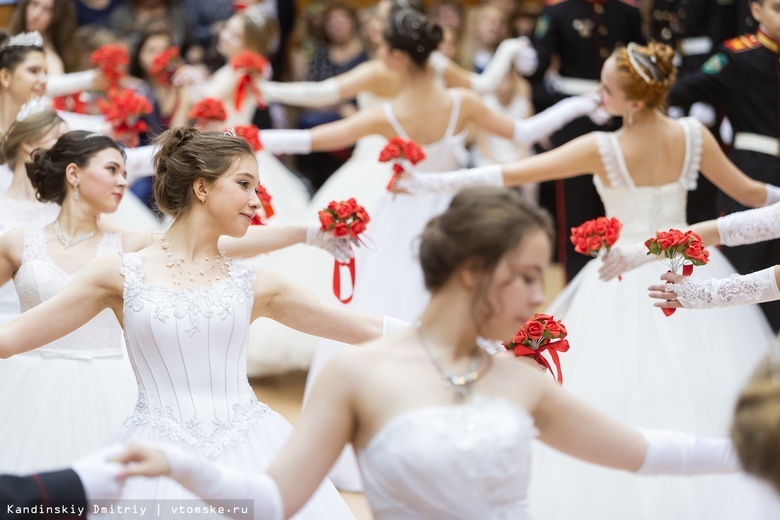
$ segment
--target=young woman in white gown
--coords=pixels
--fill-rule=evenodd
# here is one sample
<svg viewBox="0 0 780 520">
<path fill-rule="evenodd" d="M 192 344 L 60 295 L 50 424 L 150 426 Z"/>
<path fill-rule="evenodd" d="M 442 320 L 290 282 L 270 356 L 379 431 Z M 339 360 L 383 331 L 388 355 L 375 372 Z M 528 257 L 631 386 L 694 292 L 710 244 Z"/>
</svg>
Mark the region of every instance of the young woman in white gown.
<svg viewBox="0 0 780 520">
<path fill-rule="evenodd" d="M 138 386 L 138 398 L 134 412 L 124 421 L 118 439 L 142 438 L 152 441 L 167 441 L 204 456 L 237 467 L 259 471 L 265 468 L 291 431 L 289 424 L 279 415 L 257 401 L 246 377 L 245 355 L 249 322 L 263 315 L 303 331 L 355 344 L 381 336 L 388 320 L 320 302 L 304 289 L 270 272 L 237 264 L 216 249 L 219 236 L 239 237 L 247 233 L 253 213 L 260 205 L 254 190 L 258 180 L 257 161 L 247 143 L 238 137 L 180 128 L 163 133 L 155 160 L 157 170 L 155 190 L 158 206 L 176 219 L 164 236 L 138 252 L 103 256 L 80 271 L 60 293 L 0 327 L 0 356 L 6 357 L 35 349 L 77 329 L 104 309 L 110 309 L 122 324 Z M 328 482 L 305 511 L 304 518 L 351 518 L 349 510 Z M 189 496 L 179 485 L 167 480 L 152 482 L 134 480 L 125 484 L 125 498 L 172 498 Z M 39 326 L 46 319 L 48 327 Z"/>
<path fill-rule="evenodd" d="M 311 494 L 347 442 L 352 441 L 358 451 L 368 501 L 376 520 L 424 519 L 530 519 L 528 482 L 539 477 L 531 471 L 530 456 L 534 437 L 559 450 L 589 462 L 644 475 L 687 474 L 735 470 L 735 457 L 728 440 L 704 440 L 682 433 L 632 430 L 577 400 L 536 369 L 507 357 L 491 357 L 475 344 L 478 336 L 496 339 L 511 336 L 543 300 L 543 279 L 551 254 L 551 224 L 548 216 L 530 205 L 516 192 L 492 187 L 476 187 L 457 194 L 447 210 L 428 224 L 421 239 L 420 259 L 431 298 L 417 326 L 354 351 L 339 354 L 322 372 L 294 435 L 264 476 L 231 471 L 163 445 L 163 453 L 139 446 L 120 456 L 129 475 L 169 475 L 203 498 L 254 497 L 256 519 L 277 520 L 293 516 Z"/>
<path fill-rule="evenodd" d="M 703 434 L 724 434 L 736 395 L 756 363 L 765 354 L 773 336 L 760 311 L 753 306 L 716 310 L 711 315 L 689 314 L 666 317 L 647 301 L 634 296 L 659 279 L 659 265 L 647 264 L 608 284 L 598 280 L 599 260 L 591 261 L 546 310 L 565 322 L 572 347 L 563 361 L 567 388 L 592 405 L 632 425 L 680 429 Z M 670 120 L 658 110 L 674 78 L 671 49 L 657 43 L 645 48 L 633 45 L 615 52 L 602 69 L 601 95 L 607 112 L 623 116 L 627 124 L 618 133 L 590 133 L 556 150 L 514 163 L 469 171 L 427 175 L 413 174 L 404 188 L 414 192 L 452 190 L 472 183 L 521 184 L 591 173 L 610 217 L 617 217 L 624 224 L 618 245 L 640 244 L 659 230 L 688 228 L 685 222 L 686 191 L 694 187 L 699 170 L 728 195 L 752 207 L 772 202 L 775 191 L 745 176 L 727 160 L 712 135 L 693 119 Z M 544 519 L 575 518 L 689 519 L 702 517 L 701 505 L 717 491 L 717 481 L 682 482 L 664 479 L 638 483 L 606 471 L 588 473 L 562 456 L 542 449 L 534 461 L 540 478 L 534 514 Z M 724 277 L 734 272 L 732 265 L 715 249 L 707 266 L 695 270 L 693 277 Z M 554 497 L 567 496 L 565 503 Z M 553 480 L 557 485 L 544 489 Z"/>
</svg>

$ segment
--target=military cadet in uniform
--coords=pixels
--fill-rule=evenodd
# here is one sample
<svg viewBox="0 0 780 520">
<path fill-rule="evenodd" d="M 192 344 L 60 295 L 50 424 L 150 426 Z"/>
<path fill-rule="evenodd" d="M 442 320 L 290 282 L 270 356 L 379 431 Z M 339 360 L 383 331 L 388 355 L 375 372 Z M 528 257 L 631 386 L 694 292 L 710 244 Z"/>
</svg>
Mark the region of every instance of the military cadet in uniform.
<svg viewBox="0 0 780 520">
<path fill-rule="evenodd" d="M 615 48 L 633 42 L 643 43 L 641 16 L 637 7 L 628 0 L 548 0 L 537 22 L 534 37 L 534 44 L 538 52 L 539 66 L 535 75 L 534 101 L 535 109 L 540 111 L 563 98 L 595 91 L 598 85 L 602 65 Z M 590 258 L 575 253 L 569 240 L 570 228 L 592 218 L 604 215 L 604 209 L 589 175 L 560 181 L 555 181 L 542 186 L 542 204 L 554 207 L 558 233 L 557 256 L 559 262 L 565 263 L 567 278 L 571 279 Z M 559 146 L 581 135 L 599 129 L 589 118 L 585 117 L 574 121 L 551 137 L 552 146 Z M 546 74 L 557 57 L 558 75 Z M 606 130 L 615 130 L 619 125 L 614 122 Z"/>
<path fill-rule="evenodd" d="M 730 156 L 731 161 L 752 178 L 775 185 L 780 184 L 780 142 L 778 135 L 780 115 L 780 17 L 772 10 L 780 6 L 780 0 L 751 0 L 751 13 L 762 25 L 755 34 L 736 37 L 724 43 L 698 72 L 677 82 L 669 93 L 669 103 L 683 105 L 699 100 L 724 108 L 734 130 L 734 139 Z M 746 274 L 780 263 L 780 239 L 757 244 L 732 248 L 723 247 L 723 251 L 741 274 Z M 716 208 L 721 215 L 747 209 L 720 192 L 717 198 Z M 776 333 L 780 328 L 780 302 L 761 304 Z"/>
</svg>

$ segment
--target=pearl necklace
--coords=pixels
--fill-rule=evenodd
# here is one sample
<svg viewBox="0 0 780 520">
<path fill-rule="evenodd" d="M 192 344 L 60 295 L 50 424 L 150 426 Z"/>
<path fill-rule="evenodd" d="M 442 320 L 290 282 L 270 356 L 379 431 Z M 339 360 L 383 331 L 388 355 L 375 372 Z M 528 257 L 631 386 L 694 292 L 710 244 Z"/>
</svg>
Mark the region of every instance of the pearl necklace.
<svg viewBox="0 0 780 520">
<path fill-rule="evenodd" d="M 64 248 L 68 249 L 80 243 L 93 237 L 97 230 L 95 230 L 73 238 L 67 238 L 63 233 L 59 224 L 58 218 L 54 220 L 54 231 L 57 238 Z"/>
<path fill-rule="evenodd" d="M 177 260 L 171 260 L 166 263 L 166 267 L 171 269 L 171 275 L 173 279 L 173 285 L 181 287 L 184 279 L 188 277 L 190 282 L 193 282 L 195 278 L 194 271 L 202 277 L 207 278 L 207 284 L 210 285 L 215 281 L 220 281 L 222 276 L 229 277 L 229 263 L 224 251 L 220 250 L 213 258 L 205 257 L 204 260 L 206 264 L 202 269 L 198 260 L 195 260 L 191 267 L 187 267 L 187 274 L 184 272 L 186 264 L 184 257 L 181 257 Z M 172 259 L 174 255 L 168 251 L 169 245 L 164 234 L 161 239 L 161 247 L 166 254 L 167 258 Z"/>
<path fill-rule="evenodd" d="M 471 394 L 471 390 L 470 386 L 480 377 L 479 365 L 482 354 L 486 355 L 485 370 L 489 367 L 491 359 L 488 354 L 478 347 L 471 359 L 469 363 L 468 371 L 462 375 L 448 373 L 436 358 L 423 336 L 422 329 L 418 325 L 417 333 L 424 351 L 439 374 L 444 385 L 452 388 L 454 392 L 454 398 L 456 402 L 462 402 L 469 398 Z"/>
</svg>

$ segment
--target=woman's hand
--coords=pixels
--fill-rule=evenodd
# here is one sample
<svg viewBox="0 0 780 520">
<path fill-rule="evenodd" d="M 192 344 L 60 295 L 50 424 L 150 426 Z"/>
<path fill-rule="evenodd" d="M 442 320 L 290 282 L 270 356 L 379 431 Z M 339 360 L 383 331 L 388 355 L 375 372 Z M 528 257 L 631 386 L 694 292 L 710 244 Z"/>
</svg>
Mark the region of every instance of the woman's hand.
<svg viewBox="0 0 780 520">
<path fill-rule="evenodd" d="M 653 305 L 660 308 L 682 308 L 684 307 L 678 299 L 678 295 L 674 290 L 675 286 L 684 282 L 687 278 L 682 275 L 671 273 L 665 273 L 660 278 L 674 285 L 667 284 L 663 285 L 653 285 L 648 288 L 650 297 L 664 301 L 655 302 Z"/>
<path fill-rule="evenodd" d="M 178 68 L 174 73 L 171 80 L 173 85 L 177 87 L 187 86 L 206 81 L 207 75 L 201 67 L 190 65 L 185 65 Z"/>
<path fill-rule="evenodd" d="M 144 444 L 135 442 L 131 442 L 127 446 L 125 450 L 114 458 L 113 460 L 124 465 L 122 475 L 126 477 L 137 476 L 155 477 L 158 476 L 168 476 L 171 472 L 171 466 L 167 457 L 160 449 Z"/>
</svg>

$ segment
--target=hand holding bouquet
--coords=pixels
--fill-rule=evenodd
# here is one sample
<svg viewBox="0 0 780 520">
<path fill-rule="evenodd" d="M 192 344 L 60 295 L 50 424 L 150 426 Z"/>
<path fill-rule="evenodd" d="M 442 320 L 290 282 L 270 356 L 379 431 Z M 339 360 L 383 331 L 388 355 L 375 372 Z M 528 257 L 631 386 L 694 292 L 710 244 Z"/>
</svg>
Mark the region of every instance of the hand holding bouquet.
<svg viewBox="0 0 780 520">
<path fill-rule="evenodd" d="M 322 232 L 330 232 L 334 237 L 361 243 L 360 236 L 366 229 L 366 225 L 370 222 L 370 218 L 364 208 L 356 202 L 353 197 L 344 202 L 331 201 L 326 208 L 318 212 Z M 333 291 L 336 296 L 342 303 L 350 303 L 354 293 L 343 299 L 341 293 L 341 268 L 345 266 L 349 269 L 352 289 L 354 292 L 355 278 L 355 261 L 353 257 L 347 263 L 336 260 L 334 264 Z"/>
<path fill-rule="evenodd" d="M 125 75 L 130 61 L 129 53 L 126 47 L 120 44 L 107 44 L 100 47 L 91 54 L 90 63 L 100 68 L 101 72 L 107 83 L 107 91 L 118 88 L 121 80 Z"/>
<path fill-rule="evenodd" d="M 98 101 L 98 107 L 112 127 L 116 139 L 127 146 L 134 147 L 138 145 L 139 133 L 147 131 L 148 127 L 142 119 L 144 115 L 151 113 L 152 109 L 151 105 L 146 98 L 130 89 L 113 89 L 105 98 Z"/>
<path fill-rule="evenodd" d="M 519 357 L 531 357 L 548 370 L 557 382 L 563 385 L 563 379 L 558 352 L 567 352 L 570 346 L 566 339 L 567 331 L 563 324 L 552 316 L 547 314 L 536 314 L 519 328 L 511 341 L 504 343 L 504 347 Z M 541 354 L 547 350 L 557 371 L 557 376 L 553 371 L 550 362 Z"/>
<path fill-rule="evenodd" d="M 269 68 L 269 62 L 265 57 L 258 53 L 248 51 L 244 51 L 237 54 L 230 59 L 230 64 L 233 69 L 242 73 L 237 83 L 235 93 L 235 110 L 240 111 L 248 91 L 254 96 L 259 109 L 265 107 L 261 93 L 255 83 L 256 76 L 265 77 Z"/>
<path fill-rule="evenodd" d="M 413 166 L 426 158 L 425 153 L 419 145 L 411 140 L 406 140 L 397 136 L 390 140 L 380 153 L 379 162 L 393 162 L 393 174 L 387 186 L 387 191 L 393 191 L 394 186 L 400 175 L 406 171 L 407 164 Z"/>
</svg>

